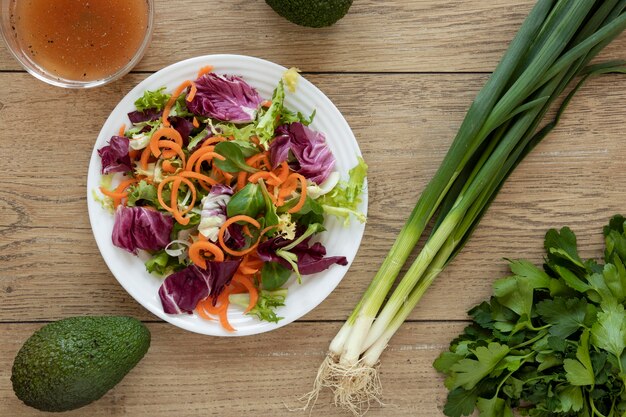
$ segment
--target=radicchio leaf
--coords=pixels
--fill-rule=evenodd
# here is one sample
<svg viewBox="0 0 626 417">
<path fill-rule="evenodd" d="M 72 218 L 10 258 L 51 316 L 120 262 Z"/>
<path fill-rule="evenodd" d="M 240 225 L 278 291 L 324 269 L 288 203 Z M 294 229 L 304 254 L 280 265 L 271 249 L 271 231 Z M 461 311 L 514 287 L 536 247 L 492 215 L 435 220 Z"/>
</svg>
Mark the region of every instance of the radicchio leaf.
<svg viewBox="0 0 626 417">
<path fill-rule="evenodd" d="M 192 313 L 199 301 L 209 296 L 213 298 L 214 303 L 223 290 L 225 286 L 229 284 L 239 266 L 241 260 L 236 261 L 212 262 L 207 262 L 207 269 L 202 269 L 196 265 L 192 265 L 167 277 L 159 289 L 159 294 L 163 307 L 165 313 L 171 314 Z"/>
<path fill-rule="evenodd" d="M 348 264 L 347 258 L 340 256 L 324 257 L 326 254 L 326 248 L 319 242 L 309 246 L 309 238 L 300 243 L 288 251 L 297 256 L 297 261 L 298 269 L 301 275 L 307 275 L 316 273 L 327 269 L 334 264 L 338 264 L 344 266 Z M 277 262 L 289 269 L 292 269 L 291 264 L 277 254 L 278 250 L 291 244 L 292 240 L 288 240 L 281 237 L 275 237 L 264 242 L 259 245 L 257 251 L 259 258 L 264 261 L 272 261 Z"/>
<path fill-rule="evenodd" d="M 101 158 L 102 166 L 101 173 L 106 174 L 118 172 L 125 172 L 132 171 L 132 165 L 130 157 L 128 154 L 130 143 L 128 138 L 121 136 L 112 136 L 108 144 L 97 151 Z"/>
<path fill-rule="evenodd" d="M 256 116 L 256 112 L 262 100 L 257 91 L 249 85 L 241 78 L 236 76 L 220 75 L 213 73 L 209 73 L 199 78 L 195 81 L 197 91 L 192 101 L 187 103 L 187 107 L 192 113 L 224 121 L 229 121 L 235 123 L 245 123 L 253 121 Z"/>
<path fill-rule="evenodd" d="M 157 211 L 140 207 L 127 207 L 120 205 L 116 210 L 112 236 L 112 240 L 114 245 L 130 252 L 136 254 L 138 249 L 141 249 L 154 251 L 164 249 L 170 241 L 170 236 L 173 226 L 173 218 Z"/>
<path fill-rule="evenodd" d="M 185 144 L 188 142 L 189 136 L 194 127 L 192 122 L 183 117 L 174 116 L 168 118 L 172 128 L 177 130 Z"/>
<path fill-rule="evenodd" d="M 213 242 L 217 241 L 219 229 L 223 225 L 227 218 L 226 207 L 234 192 L 230 187 L 216 183 L 211 189 L 208 195 L 202 199 L 202 204 L 201 219 L 198 228 L 199 232 Z"/>
<path fill-rule="evenodd" d="M 143 111 L 132 111 L 127 114 L 129 119 L 131 123 L 136 124 L 149 121 L 154 121 L 159 119 L 162 115 L 162 110 L 152 109 L 147 109 Z"/>
<path fill-rule="evenodd" d="M 288 158 L 290 150 L 296 158 L 296 162 L 291 164 L 291 168 L 316 184 L 321 184 L 326 180 L 332 171 L 335 164 L 335 158 L 326 143 L 324 135 L 311 129 L 299 122 L 295 122 L 290 124 L 279 126 L 276 130 L 276 137 L 270 146 L 270 154 L 272 166 L 277 166 Z"/>
</svg>

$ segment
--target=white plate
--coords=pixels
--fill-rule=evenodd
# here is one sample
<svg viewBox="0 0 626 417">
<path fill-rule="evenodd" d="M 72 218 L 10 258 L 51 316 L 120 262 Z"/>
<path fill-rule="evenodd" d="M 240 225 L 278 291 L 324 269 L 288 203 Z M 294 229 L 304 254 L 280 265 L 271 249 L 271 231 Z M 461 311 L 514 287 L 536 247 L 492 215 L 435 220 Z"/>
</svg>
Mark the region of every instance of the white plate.
<svg viewBox="0 0 626 417">
<path fill-rule="evenodd" d="M 304 276 L 302 284 L 298 284 L 292 276 L 286 285 L 289 289 L 285 306 L 277 310 L 278 316 L 284 318 L 277 323 L 262 322 L 255 317 L 243 315 L 242 310 L 231 306 L 228 313 L 230 322 L 238 331 L 231 333 L 223 330 L 218 322 L 204 320 L 196 315 L 169 315 L 163 312 L 158 293 L 162 278 L 149 274 L 140 259 L 112 244 L 111 237 L 114 219 L 93 197 L 93 191 L 99 186 L 101 163 L 97 150 L 104 146 L 117 131 L 122 123 L 130 125 L 126 114 L 134 109 L 134 101 L 142 95 L 145 90 L 153 90 L 165 86 L 169 92 L 186 79 L 196 79 L 197 71 L 203 66 L 212 65 L 216 73 L 239 75 L 256 89 L 264 99 L 270 99 L 273 91 L 286 68 L 258 58 L 235 55 L 208 55 L 182 61 L 165 68 L 150 76 L 135 87 L 119 102 L 102 127 L 92 153 L 87 180 L 88 208 L 92 229 L 99 249 L 108 267 L 119 282 L 133 298 L 155 315 L 176 326 L 197 333 L 220 336 L 240 336 L 261 333 L 281 327 L 303 316 L 323 301 L 339 283 L 347 271 L 358 250 L 364 230 L 364 225 L 353 219 L 349 227 L 343 227 L 342 222 L 328 215 L 325 225 L 328 230 L 320 235 L 319 239 L 326 247 L 328 256 L 343 255 L 351 263 L 347 266 L 333 265 L 327 270 L 317 274 Z M 310 128 L 324 133 L 336 160 L 336 168 L 341 174 L 343 179 L 347 179 L 349 169 L 357 164 L 357 157 L 361 153 L 353 133 L 341 113 L 323 93 L 301 76 L 295 95 L 287 91 L 285 102 L 288 108 L 308 115 L 316 108 L 316 116 Z M 367 206 L 367 189 L 365 186 L 360 211 L 366 214 Z"/>
</svg>

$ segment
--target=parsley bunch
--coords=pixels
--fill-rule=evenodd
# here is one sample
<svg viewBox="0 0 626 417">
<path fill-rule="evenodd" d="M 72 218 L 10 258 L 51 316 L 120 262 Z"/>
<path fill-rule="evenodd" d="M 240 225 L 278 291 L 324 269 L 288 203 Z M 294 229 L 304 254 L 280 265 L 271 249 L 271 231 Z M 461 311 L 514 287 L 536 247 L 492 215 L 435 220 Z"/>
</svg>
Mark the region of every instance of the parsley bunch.
<svg viewBox="0 0 626 417">
<path fill-rule="evenodd" d="M 470 415 L 477 407 L 481 417 L 512 417 L 514 408 L 519 414 L 534 416 L 623 416 L 626 412 L 626 353 L 626 313 L 624 307 L 626 300 L 626 247 L 625 218 L 619 215 L 613 217 L 604 229 L 605 243 L 604 264 L 579 258 L 575 234 L 568 228 L 548 231 L 545 238 L 546 259 L 542 269 L 524 260 L 509 262 L 513 275 L 494 282 L 494 294 L 488 302 L 484 302 L 468 311 L 473 321 L 458 338 L 452 341 L 449 351 L 443 352 L 433 366 L 446 375 L 445 386 L 450 390 L 443 413 L 451 417 Z"/>
</svg>

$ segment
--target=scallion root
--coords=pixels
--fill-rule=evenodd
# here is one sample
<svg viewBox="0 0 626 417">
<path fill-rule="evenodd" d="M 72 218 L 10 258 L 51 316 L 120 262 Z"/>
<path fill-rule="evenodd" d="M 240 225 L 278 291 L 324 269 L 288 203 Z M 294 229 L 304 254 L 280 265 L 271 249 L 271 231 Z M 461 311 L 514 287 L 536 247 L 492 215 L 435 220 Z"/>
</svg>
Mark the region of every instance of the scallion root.
<svg viewBox="0 0 626 417">
<path fill-rule="evenodd" d="M 314 382 L 313 390 L 299 399 L 306 404 L 300 410 L 312 409 L 317 401 L 320 393 L 325 388 L 329 388 L 333 393 L 333 398 L 335 406 L 348 410 L 355 416 L 363 416 L 369 409 L 372 403 L 383 405 L 381 400 L 382 388 L 378 372 L 378 366 L 370 366 L 361 361 L 353 365 L 340 364 L 336 356 L 329 354 L 321 364 Z"/>
</svg>

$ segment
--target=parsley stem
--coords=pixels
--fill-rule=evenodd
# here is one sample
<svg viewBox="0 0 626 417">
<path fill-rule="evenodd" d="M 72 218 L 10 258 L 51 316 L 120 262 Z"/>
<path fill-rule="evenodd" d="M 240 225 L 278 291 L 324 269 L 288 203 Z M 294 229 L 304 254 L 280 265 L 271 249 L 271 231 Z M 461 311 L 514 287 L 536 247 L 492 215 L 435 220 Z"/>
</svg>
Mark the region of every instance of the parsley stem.
<svg viewBox="0 0 626 417">
<path fill-rule="evenodd" d="M 548 333 L 548 331 L 540 331 L 538 335 L 531 339 L 517 345 L 511 348 L 512 350 L 516 350 L 522 347 L 532 344 L 546 336 Z M 546 329 L 544 328 L 549 327 L 552 325 L 546 325 L 548 326 L 543 326 L 542 329 Z"/>
</svg>

